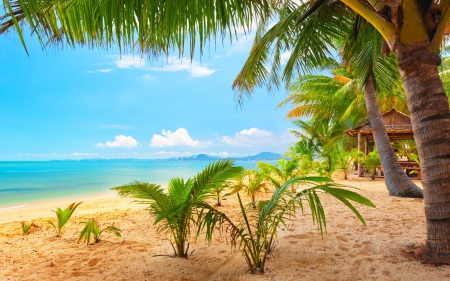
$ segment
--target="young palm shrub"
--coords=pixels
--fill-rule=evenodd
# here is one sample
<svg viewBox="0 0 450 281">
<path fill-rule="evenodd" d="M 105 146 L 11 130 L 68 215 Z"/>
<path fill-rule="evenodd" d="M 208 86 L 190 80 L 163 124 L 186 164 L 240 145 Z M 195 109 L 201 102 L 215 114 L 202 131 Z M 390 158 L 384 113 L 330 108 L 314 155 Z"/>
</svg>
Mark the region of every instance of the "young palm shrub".
<svg viewBox="0 0 450 281">
<path fill-rule="evenodd" d="M 379 157 L 378 151 L 375 148 L 375 150 L 369 153 L 364 160 L 363 164 L 371 174 L 371 179 L 374 180 L 375 180 L 376 168 L 381 166 L 381 161 Z"/>
<path fill-rule="evenodd" d="M 297 160 L 293 159 L 287 159 L 283 158 L 276 161 L 278 163 L 274 164 L 263 162 L 258 162 L 257 167 L 263 171 L 268 179 L 272 182 L 275 187 L 278 188 L 285 182 L 289 179 L 297 175 L 299 171 L 299 164 Z M 295 192 L 295 186 L 292 187 L 294 188 L 293 192 Z"/>
<path fill-rule="evenodd" d="M 331 179 L 320 177 L 296 177 L 289 180 L 276 190 L 270 200 L 258 201 L 258 209 L 246 208 L 243 204 L 239 193 L 237 193 L 242 219 L 239 223 L 233 221 L 224 213 L 215 208 L 203 200 L 193 202 L 192 206 L 198 210 L 197 215 L 198 226 L 197 236 L 204 234 L 207 241 L 210 242 L 218 226 L 221 231 L 226 230 L 231 236 L 233 246 L 237 246 L 242 252 L 251 273 L 264 273 L 265 263 L 274 241 L 277 236 L 277 230 L 280 225 L 285 225 L 288 220 L 293 219 L 297 209 L 304 210 L 304 202 L 308 205 L 314 222 L 322 235 L 326 232 L 326 223 L 325 214 L 318 194 L 325 193 L 333 196 L 342 202 L 354 212 L 363 224 L 366 223 L 360 214 L 349 201 L 353 201 L 368 206 L 375 207 L 370 200 L 352 191 L 342 188 L 343 186 L 333 183 Z M 160 214 L 156 219 L 155 223 L 177 215 L 181 208 L 177 206 L 172 209 Z M 299 182 L 308 183 L 309 187 L 293 195 L 291 192 L 287 192 L 290 186 Z"/>
<path fill-rule="evenodd" d="M 225 183 L 212 187 L 210 192 L 211 194 L 214 198 L 216 202 L 215 206 L 222 206 L 222 200 L 224 200 L 224 196 L 225 197 L 230 194 L 224 194 L 224 191 L 228 189 L 229 188 L 229 184 L 230 183 L 226 182 Z"/>
<path fill-rule="evenodd" d="M 94 219 L 89 219 L 88 221 L 84 222 L 82 222 L 85 226 L 79 236 L 78 242 L 82 239 L 85 241 L 88 246 L 90 245 L 91 237 L 92 236 L 94 237 L 93 242 L 96 243 L 100 241 L 100 237 L 103 232 L 108 231 L 114 233 L 117 237 L 121 237 L 121 230 L 113 226 L 112 225 L 102 229 L 101 230 L 97 223 Z"/>
<path fill-rule="evenodd" d="M 213 188 L 223 184 L 227 180 L 236 177 L 243 172 L 243 167 L 234 166 L 234 160 L 224 159 L 209 164 L 203 171 L 199 173 L 193 178 L 186 180 L 179 178 L 172 178 L 168 184 L 167 192 L 159 185 L 136 181 L 127 185 L 111 188 L 118 191 L 118 195 L 125 197 L 126 196 L 137 198 L 136 202 L 148 205 L 148 209 L 153 216 L 156 217 L 172 209 L 177 208 L 178 212 L 161 220 L 155 221 L 157 225 L 157 230 L 160 234 L 170 236 L 175 256 L 179 257 L 188 258 L 188 253 L 189 245 L 188 240 L 191 233 L 191 228 L 196 222 L 193 217 L 193 207 L 192 202 L 196 202 L 214 198 Z"/>
<path fill-rule="evenodd" d="M 237 193 L 243 189 L 247 197 L 251 198 L 251 203 L 250 203 L 253 208 L 256 208 L 256 198 L 261 194 L 269 191 L 269 182 L 267 181 L 267 177 L 264 171 L 260 171 L 251 169 L 248 169 L 243 176 L 239 176 L 236 180 L 236 184 L 230 194 L 234 194 Z"/>
<path fill-rule="evenodd" d="M 76 208 L 83 202 L 81 202 L 77 203 L 75 202 L 70 205 L 64 211 L 59 208 L 55 211 L 57 219 L 57 225 L 56 225 L 51 221 L 46 221 L 53 226 L 56 232 L 56 237 L 61 237 L 63 230 L 64 227 L 71 217 Z"/>
<path fill-rule="evenodd" d="M 21 223 L 22 231 L 23 235 L 27 235 L 31 233 L 33 229 L 36 230 L 42 230 L 42 228 L 34 223 L 33 222 L 29 223 L 22 221 Z"/>
<path fill-rule="evenodd" d="M 364 153 L 356 149 L 352 149 L 351 151 L 347 151 L 341 150 L 336 151 L 336 163 L 335 167 L 337 171 L 342 171 L 344 174 L 344 179 L 348 180 L 348 172 L 351 168 L 352 165 L 357 161 L 363 161 L 364 157 Z"/>
</svg>

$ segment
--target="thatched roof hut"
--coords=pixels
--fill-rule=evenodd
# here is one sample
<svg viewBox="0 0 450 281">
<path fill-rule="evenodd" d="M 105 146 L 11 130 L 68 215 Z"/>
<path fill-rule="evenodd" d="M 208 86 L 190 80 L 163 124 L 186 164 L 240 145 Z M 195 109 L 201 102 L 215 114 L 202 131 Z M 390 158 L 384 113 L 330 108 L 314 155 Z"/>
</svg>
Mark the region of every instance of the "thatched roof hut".
<svg viewBox="0 0 450 281">
<path fill-rule="evenodd" d="M 411 122 L 410 117 L 394 109 L 390 110 L 392 111 L 387 112 L 382 115 L 386 130 L 390 139 L 392 140 L 401 139 L 413 139 L 413 134 Z M 360 133 L 361 136 L 369 139 L 373 139 L 373 131 L 368 121 L 367 122 L 359 126 L 349 129 L 344 132 L 351 137 L 357 137 Z"/>
</svg>

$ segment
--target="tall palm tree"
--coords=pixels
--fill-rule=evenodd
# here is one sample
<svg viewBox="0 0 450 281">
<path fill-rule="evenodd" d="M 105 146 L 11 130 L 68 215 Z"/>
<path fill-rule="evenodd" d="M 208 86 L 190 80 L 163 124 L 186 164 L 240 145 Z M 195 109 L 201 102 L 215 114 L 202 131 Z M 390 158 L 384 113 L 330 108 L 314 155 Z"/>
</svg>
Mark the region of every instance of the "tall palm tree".
<svg viewBox="0 0 450 281">
<path fill-rule="evenodd" d="M 397 59 L 407 98 L 414 135 L 423 169 L 423 183 L 427 224 L 427 258 L 433 261 L 450 261 L 450 236 L 447 231 L 450 227 L 450 197 L 445 196 L 450 192 L 450 116 L 449 103 L 440 79 L 437 66 L 442 62 L 438 53 L 447 33 L 447 27 L 450 20 L 450 1 L 401 1 L 343 0 L 329 3 L 321 0 L 307 1 L 298 6 L 290 2 L 278 10 L 279 21 L 267 31 L 261 31 L 255 42 L 248 59 L 233 86 L 239 91 L 237 99 L 241 99 L 252 92 L 255 85 L 268 84 L 272 88 L 283 81 L 289 84 L 296 70 L 310 69 L 323 62 L 333 44 L 333 39 L 346 33 L 363 18 L 376 28 L 383 38 L 383 53 L 396 52 Z M 281 74 L 281 54 L 286 51 L 290 51 L 291 55 Z M 273 62 L 272 70 L 265 72 L 257 69 L 271 61 Z M 368 90 L 372 89 L 370 79 L 368 85 Z"/>
<path fill-rule="evenodd" d="M 384 124 L 377 96 L 377 92 L 387 92 L 391 90 L 396 81 L 400 80 L 395 61 L 395 57 L 391 55 L 383 58 L 381 53 L 381 37 L 376 30 L 362 19 L 359 23 L 359 27 L 355 28 L 356 40 L 348 39 L 341 46 L 341 53 L 345 63 L 359 74 L 359 80 L 363 83 L 364 95 L 370 124 L 373 130 L 373 135 L 384 172 L 385 179 L 387 187 L 391 195 L 407 197 L 416 197 L 423 198 L 423 193 L 421 189 L 411 181 L 409 177 L 403 171 L 394 152 Z M 355 36 L 348 36 L 351 38 Z"/>
</svg>

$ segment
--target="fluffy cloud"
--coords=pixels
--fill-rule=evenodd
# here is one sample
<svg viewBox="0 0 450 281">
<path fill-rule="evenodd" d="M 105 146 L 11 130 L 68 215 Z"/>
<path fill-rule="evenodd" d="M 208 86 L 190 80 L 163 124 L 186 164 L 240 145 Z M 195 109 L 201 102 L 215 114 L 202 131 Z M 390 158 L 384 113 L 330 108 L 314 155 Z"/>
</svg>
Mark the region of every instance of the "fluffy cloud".
<svg viewBox="0 0 450 281">
<path fill-rule="evenodd" d="M 170 72 L 187 71 L 194 77 L 203 77 L 212 75 L 216 70 L 208 68 L 204 65 L 202 66 L 199 62 L 195 61 L 190 62 L 190 59 L 184 58 L 181 60 L 175 57 L 169 57 L 167 65 L 161 68 L 152 67 L 151 70 L 156 71 L 166 71 Z"/>
<path fill-rule="evenodd" d="M 99 143 L 95 146 L 100 147 L 104 147 L 104 146 L 113 148 L 116 147 L 122 147 L 129 148 L 137 146 L 137 141 L 133 138 L 131 136 L 117 135 L 114 140 L 115 141 L 107 141 L 104 145 L 103 143 Z"/>
<path fill-rule="evenodd" d="M 200 141 L 192 139 L 189 135 L 186 129 L 182 128 L 178 128 L 176 131 L 172 132 L 170 130 L 166 131 L 167 130 L 162 130 L 162 135 L 154 134 L 151 140 L 150 145 L 152 147 L 160 147 L 183 146 L 189 146 L 193 147 L 200 146 Z"/>
<path fill-rule="evenodd" d="M 115 61 L 114 62 L 118 68 L 143 68 L 146 66 L 146 62 L 144 58 L 142 58 L 131 56 L 121 56 Z"/>
<path fill-rule="evenodd" d="M 234 137 L 227 136 L 223 136 L 222 139 L 223 142 L 229 145 L 238 146 L 247 146 L 268 145 L 272 145 L 276 143 L 274 134 L 268 131 L 262 130 L 255 128 L 250 128 L 249 130 L 245 129 L 235 134 Z"/>
<path fill-rule="evenodd" d="M 284 65 L 290 58 L 292 53 L 291 51 L 287 51 L 283 53 L 280 56 L 281 64 Z"/>
</svg>

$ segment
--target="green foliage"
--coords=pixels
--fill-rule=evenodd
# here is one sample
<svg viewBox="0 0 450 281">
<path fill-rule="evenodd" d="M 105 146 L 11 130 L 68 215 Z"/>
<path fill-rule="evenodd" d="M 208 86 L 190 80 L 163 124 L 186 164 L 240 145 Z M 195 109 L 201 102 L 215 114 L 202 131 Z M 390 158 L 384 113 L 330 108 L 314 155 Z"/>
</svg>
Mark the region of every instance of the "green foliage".
<svg viewBox="0 0 450 281">
<path fill-rule="evenodd" d="M 225 184 L 215 186 L 211 188 L 211 193 L 214 197 L 216 201 L 216 206 L 222 206 L 222 202 L 223 198 L 228 194 L 223 194 L 224 191 L 228 188 L 228 184 L 227 183 L 223 183 Z"/>
<path fill-rule="evenodd" d="M 405 157 L 407 157 L 408 161 L 416 161 L 412 159 L 415 157 L 414 156 L 418 154 L 417 147 L 417 146 L 414 140 L 397 140 L 393 145 L 393 147 L 396 153 L 400 158 Z"/>
<path fill-rule="evenodd" d="M 230 185 L 233 189 L 230 194 L 234 194 L 239 192 L 243 190 L 247 197 L 251 198 L 251 203 L 250 203 L 253 208 L 256 208 L 256 198 L 261 194 L 269 191 L 267 178 L 265 172 L 260 170 L 249 169 L 242 175 L 238 176 L 235 182 Z"/>
<path fill-rule="evenodd" d="M 167 192 L 159 185 L 136 181 L 127 185 L 111 188 L 118 191 L 118 195 L 125 197 L 126 196 L 137 198 L 137 203 L 146 204 L 151 215 L 155 217 L 158 233 L 169 236 L 175 245 L 172 244 L 174 250 L 174 254 L 179 257 L 187 258 L 189 246 L 188 239 L 192 231 L 191 227 L 196 224 L 194 217 L 193 202 L 207 200 L 215 197 L 213 190 L 217 187 L 222 185 L 229 179 L 234 178 L 243 173 L 243 168 L 234 166 L 234 160 L 222 159 L 211 163 L 201 172 L 191 179 L 186 180 L 179 178 L 172 178 L 168 184 Z M 164 216 L 165 213 L 176 208 L 177 212 L 169 216 Z"/>
<path fill-rule="evenodd" d="M 43 229 L 39 226 L 33 223 L 34 222 L 28 223 L 22 220 L 21 224 L 22 230 L 23 235 L 27 235 L 31 233 L 33 229 L 36 230 L 41 230 Z"/>
<path fill-rule="evenodd" d="M 311 170 L 309 174 L 317 171 L 319 175 L 329 177 L 333 172 L 337 170 L 336 166 L 338 161 L 337 157 L 340 151 L 346 148 L 350 138 L 343 133 L 345 129 L 340 123 L 334 123 L 329 120 L 321 119 L 313 119 L 308 121 L 298 120 L 294 121 L 294 124 L 301 130 L 297 131 L 296 130 L 290 131 L 300 138 L 300 139 L 295 145 L 290 148 L 291 154 L 302 166 L 308 166 L 311 168 L 316 168 L 316 170 Z M 307 165 L 301 163 L 305 161 Z M 317 161 L 320 163 L 315 163 Z"/>
<path fill-rule="evenodd" d="M 78 240 L 79 242 L 82 238 L 83 239 L 89 247 L 91 239 L 91 236 L 93 236 L 93 243 L 96 243 L 100 241 L 100 237 L 103 232 L 108 231 L 114 233 L 117 237 L 121 237 L 121 233 L 120 235 L 121 230 L 117 228 L 112 225 L 101 229 L 100 228 L 97 223 L 94 219 L 91 219 L 86 222 L 82 222 L 85 226 L 79 236 Z"/>
<path fill-rule="evenodd" d="M 299 165 L 297 160 L 293 159 L 287 159 L 283 158 L 279 160 L 278 159 L 275 165 L 270 163 L 260 162 L 257 163 L 257 167 L 263 171 L 268 179 L 272 182 L 275 188 L 279 188 L 282 184 L 299 173 Z M 295 186 L 293 186 L 293 191 L 295 191 Z"/>
<path fill-rule="evenodd" d="M 378 153 L 378 152 L 375 148 L 375 150 L 369 153 L 366 157 L 363 162 L 363 164 L 366 168 L 371 174 L 372 180 L 375 180 L 376 168 L 381 166 L 381 162 Z"/>
<path fill-rule="evenodd" d="M 364 153 L 356 149 L 352 149 L 351 151 L 346 151 L 342 150 L 336 152 L 336 163 L 335 167 L 337 171 L 342 171 L 344 174 L 344 179 L 348 179 L 347 175 L 353 164 L 358 161 L 362 161 L 364 158 Z"/>
<path fill-rule="evenodd" d="M 240 249 L 252 273 L 258 272 L 264 273 L 266 259 L 273 247 L 277 234 L 278 227 L 282 225 L 286 226 L 287 221 L 294 218 L 297 209 L 304 210 L 304 204 L 308 205 L 314 223 L 318 225 L 319 232 L 323 235 L 326 231 L 326 223 L 325 214 L 319 197 L 319 193 L 325 193 L 333 196 L 342 202 L 353 211 L 364 225 L 365 221 L 350 201 L 374 207 L 373 203 L 366 198 L 337 184 L 333 183 L 331 179 L 320 177 L 294 177 L 286 182 L 276 190 L 270 200 L 258 201 L 258 208 L 246 208 L 237 192 L 241 215 L 241 220 L 237 223 L 233 221 L 225 214 L 202 200 L 196 201 L 192 203 L 197 211 L 197 236 L 204 235 L 209 243 L 217 229 L 230 233 L 232 241 L 231 245 L 236 246 Z M 177 206 L 157 216 L 157 221 L 177 216 L 181 207 Z M 296 194 L 287 192 L 292 184 L 296 184 L 300 182 L 306 183 L 309 187 Z"/>
<path fill-rule="evenodd" d="M 75 210 L 82 202 L 77 203 L 75 202 L 70 205 L 64 211 L 59 208 L 55 211 L 57 219 L 57 225 L 50 221 L 46 221 L 53 226 L 56 232 L 56 237 L 61 237 L 63 230 L 64 227 L 69 220 Z"/>
</svg>

